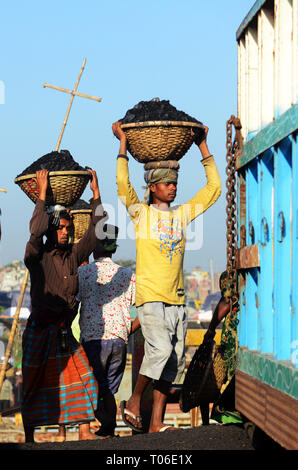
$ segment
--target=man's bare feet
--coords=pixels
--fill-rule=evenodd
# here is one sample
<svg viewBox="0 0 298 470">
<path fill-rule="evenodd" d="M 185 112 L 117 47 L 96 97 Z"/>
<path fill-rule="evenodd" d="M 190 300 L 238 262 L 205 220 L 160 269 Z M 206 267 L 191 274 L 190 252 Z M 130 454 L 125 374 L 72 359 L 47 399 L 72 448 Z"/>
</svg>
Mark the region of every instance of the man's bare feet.
<svg viewBox="0 0 298 470">
<path fill-rule="evenodd" d="M 90 423 L 90 429 L 95 430 L 93 431 L 98 431 L 100 429 L 100 425 L 97 419 L 96 420 Z"/>
<path fill-rule="evenodd" d="M 59 429 L 57 437 L 55 438 L 55 442 L 62 442 L 66 441 L 66 429 L 65 425 L 59 425 Z"/>
<path fill-rule="evenodd" d="M 98 439 L 98 436 L 90 431 L 90 425 L 89 423 L 79 424 L 79 440 L 91 440 Z"/>
<path fill-rule="evenodd" d="M 79 432 L 79 440 L 91 440 L 98 439 L 98 435 L 97 437 L 94 433 L 88 432 L 90 433 L 86 433 L 80 434 Z"/>
</svg>

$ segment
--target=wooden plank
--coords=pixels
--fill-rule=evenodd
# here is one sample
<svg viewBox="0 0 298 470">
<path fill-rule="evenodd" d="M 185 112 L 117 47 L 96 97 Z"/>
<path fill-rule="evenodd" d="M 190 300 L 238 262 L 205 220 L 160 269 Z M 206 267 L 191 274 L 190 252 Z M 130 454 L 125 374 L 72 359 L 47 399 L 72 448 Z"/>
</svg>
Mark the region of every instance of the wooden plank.
<svg viewBox="0 0 298 470">
<path fill-rule="evenodd" d="M 244 19 L 238 29 L 236 33 L 236 39 L 239 41 L 240 38 L 248 26 L 255 18 L 259 11 L 267 0 L 257 0 Z"/>
<path fill-rule="evenodd" d="M 190 346 L 199 346 L 203 341 L 204 336 L 207 330 L 205 329 L 188 329 L 185 342 L 185 346 L 189 347 Z M 216 330 L 216 334 L 214 339 L 217 345 L 220 343 L 221 335 L 221 330 Z"/>
<path fill-rule="evenodd" d="M 289 0 L 275 0 L 275 45 L 274 49 L 275 59 L 275 73 L 274 77 L 275 89 L 275 119 L 282 115 L 285 111 L 291 107 L 293 94 L 292 93 L 292 62 L 293 40 L 293 29 L 292 6 Z"/>
<path fill-rule="evenodd" d="M 285 112 L 276 120 L 269 124 L 254 137 L 245 144 L 241 153 L 237 159 L 236 165 L 238 169 L 249 163 L 252 160 L 259 155 L 275 145 L 289 135 L 295 132 L 298 127 L 298 104 L 294 104 L 290 109 Z"/>
<path fill-rule="evenodd" d="M 237 370 L 236 375 L 235 401 L 237 409 L 249 419 L 251 420 L 273 439 L 288 450 L 298 450 L 298 428 L 297 424 L 298 406 L 298 401 L 293 398 L 241 371 Z M 260 406 L 263 399 L 263 406 Z"/>
<path fill-rule="evenodd" d="M 237 269 L 246 269 L 254 267 L 259 267 L 260 265 L 259 254 L 259 248 L 257 244 L 254 245 L 248 246 L 247 246 L 237 250 L 236 257 L 236 265 Z"/>
</svg>

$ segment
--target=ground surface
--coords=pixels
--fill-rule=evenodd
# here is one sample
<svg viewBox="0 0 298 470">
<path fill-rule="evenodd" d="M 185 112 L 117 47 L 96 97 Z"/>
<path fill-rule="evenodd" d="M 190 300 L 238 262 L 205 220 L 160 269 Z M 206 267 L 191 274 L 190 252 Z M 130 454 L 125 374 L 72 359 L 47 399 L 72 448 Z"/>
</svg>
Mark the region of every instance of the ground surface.
<svg viewBox="0 0 298 470">
<path fill-rule="evenodd" d="M 165 450 L 169 451 L 190 450 L 256 450 L 243 427 L 234 425 L 209 425 L 186 429 L 178 429 L 174 431 L 169 431 L 161 433 L 145 434 L 137 434 L 126 437 L 117 437 L 103 440 L 87 441 L 69 441 L 62 443 L 57 443 L 53 442 L 29 444 L 21 443 L 0 444 L 0 451 L 21 451 L 25 450 L 29 451 L 40 450 L 46 451 L 51 450 L 105 450 L 122 451 L 147 450 Z"/>
</svg>

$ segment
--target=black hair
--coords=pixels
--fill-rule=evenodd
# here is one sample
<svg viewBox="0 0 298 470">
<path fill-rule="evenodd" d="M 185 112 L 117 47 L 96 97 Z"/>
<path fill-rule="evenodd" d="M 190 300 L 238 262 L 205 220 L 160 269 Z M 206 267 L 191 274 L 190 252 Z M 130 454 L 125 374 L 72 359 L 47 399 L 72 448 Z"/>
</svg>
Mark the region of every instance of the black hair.
<svg viewBox="0 0 298 470">
<path fill-rule="evenodd" d="M 60 224 L 60 220 L 63 219 L 70 221 L 72 221 L 72 218 L 69 212 L 65 210 L 63 210 L 59 212 L 58 216 L 56 215 L 54 211 L 50 216 L 49 219 L 49 229 L 56 230 L 58 229 Z"/>
</svg>

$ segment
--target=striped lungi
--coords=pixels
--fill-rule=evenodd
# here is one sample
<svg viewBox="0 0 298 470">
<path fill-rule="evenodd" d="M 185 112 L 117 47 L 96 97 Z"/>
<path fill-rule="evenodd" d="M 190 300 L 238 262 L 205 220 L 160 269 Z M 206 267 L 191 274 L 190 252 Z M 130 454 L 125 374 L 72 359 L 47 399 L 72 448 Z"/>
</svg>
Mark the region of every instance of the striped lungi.
<svg viewBox="0 0 298 470">
<path fill-rule="evenodd" d="M 94 420 L 94 413 L 97 407 L 98 388 L 96 380 L 89 365 L 87 357 L 81 345 L 77 342 L 68 327 L 68 346 L 67 351 L 63 350 L 61 343 L 60 328 L 56 325 L 50 325 L 44 328 L 38 328 L 33 322 L 25 328 L 23 335 L 23 358 L 22 362 L 23 384 L 22 411 L 23 424 L 31 427 L 43 425 L 78 423 L 86 422 Z"/>
</svg>

